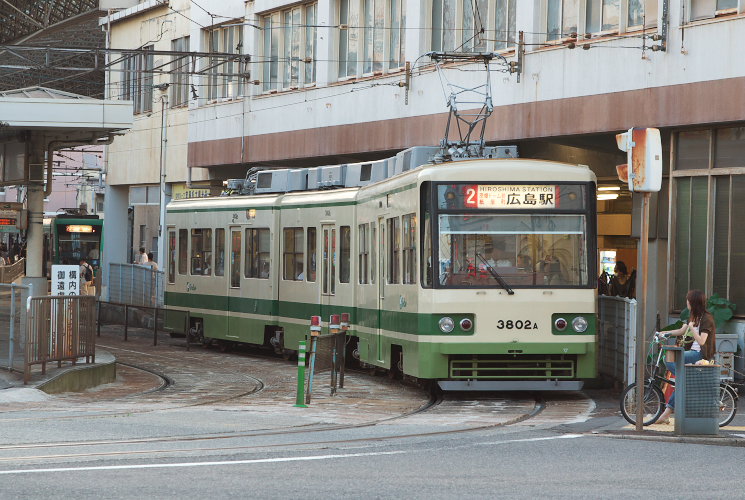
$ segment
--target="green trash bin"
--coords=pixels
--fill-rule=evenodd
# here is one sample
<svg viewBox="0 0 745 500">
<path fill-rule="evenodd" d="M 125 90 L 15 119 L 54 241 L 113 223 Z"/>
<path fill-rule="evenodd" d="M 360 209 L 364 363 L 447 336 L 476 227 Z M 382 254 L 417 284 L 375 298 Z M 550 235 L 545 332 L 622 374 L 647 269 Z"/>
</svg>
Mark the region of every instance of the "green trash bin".
<svg viewBox="0 0 745 500">
<path fill-rule="evenodd" d="M 676 415 L 676 420 L 680 418 L 680 434 L 718 435 L 718 430 L 720 365 L 685 365 L 685 389 L 681 395 L 684 400 L 684 410 L 681 415 Z"/>
</svg>

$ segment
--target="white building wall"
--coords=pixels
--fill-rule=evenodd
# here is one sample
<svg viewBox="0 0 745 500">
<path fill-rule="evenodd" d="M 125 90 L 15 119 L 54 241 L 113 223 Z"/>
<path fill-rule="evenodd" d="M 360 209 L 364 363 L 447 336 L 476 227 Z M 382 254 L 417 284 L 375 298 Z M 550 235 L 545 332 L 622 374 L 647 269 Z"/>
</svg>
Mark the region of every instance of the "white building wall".
<svg viewBox="0 0 745 500">
<path fill-rule="evenodd" d="M 590 42 L 590 50 L 570 49 L 564 44 L 553 47 L 527 47 L 520 84 L 515 75 L 493 72 L 492 87 L 495 107 L 613 93 L 741 77 L 745 77 L 745 59 L 741 54 L 742 42 L 745 38 L 745 17 L 700 22 L 680 28 L 681 3 L 671 0 L 670 25 L 666 52 L 641 51 L 642 39 L 632 34 Z M 418 65 L 414 68 L 408 106 L 404 104 L 405 90 L 395 85 L 404 79 L 402 72 L 375 78 L 359 78 L 353 83 L 335 83 L 336 64 L 326 62 L 338 60 L 336 38 L 338 29 L 318 29 L 319 75 L 327 75 L 331 84 L 325 87 L 321 77 L 316 88 L 255 96 L 248 105 L 237 102 L 192 109 L 188 141 L 197 142 L 333 126 L 388 120 L 446 112 L 445 99 L 438 76 L 429 67 Z M 429 13 L 428 2 L 408 0 L 407 60 L 412 62 L 429 50 L 429 30 L 413 28 L 427 27 Z M 545 31 L 545 19 L 534 7 L 542 2 L 518 2 L 517 12 L 518 30 Z M 465 86 L 476 85 L 484 80 L 484 72 L 447 71 L 448 75 Z M 334 24 L 335 11 L 331 1 L 324 0 L 319 3 L 319 24 Z M 254 13 L 291 4 L 274 0 L 256 0 Z M 251 71 L 260 78 L 260 67 L 257 63 Z M 540 35 L 527 35 L 527 40 L 535 42 Z M 253 45 L 259 47 L 258 34 L 254 33 Z M 248 115 L 245 128 L 241 116 L 245 111 Z M 646 40 L 647 47 L 658 42 Z M 254 92 L 261 90 L 252 86 Z"/>
</svg>

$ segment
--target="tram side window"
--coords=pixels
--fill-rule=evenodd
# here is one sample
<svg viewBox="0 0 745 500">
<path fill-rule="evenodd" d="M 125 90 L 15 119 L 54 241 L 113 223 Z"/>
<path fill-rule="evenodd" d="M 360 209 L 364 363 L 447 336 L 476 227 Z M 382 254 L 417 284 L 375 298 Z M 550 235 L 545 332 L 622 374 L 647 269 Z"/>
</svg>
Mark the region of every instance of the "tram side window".
<svg viewBox="0 0 745 500">
<path fill-rule="evenodd" d="M 192 229 L 191 240 L 191 275 L 211 275 L 212 271 L 212 229 L 201 228 L 197 229 Z"/>
<path fill-rule="evenodd" d="M 303 281 L 304 277 L 304 253 L 303 228 L 285 228 L 283 232 L 284 233 L 283 250 L 284 250 L 283 257 L 284 266 L 283 273 L 283 280 Z"/>
<path fill-rule="evenodd" d="M 368 272 L 369 253 L 368 226 L 367 224 L 360 224 L 358 227 L 358 239 L 359 253 L 358 260 L 359 284 L 365 284 L 369 283 Z"/>
<path fill-rule="evenodd" d="M 339 281 L 342 283 L 350 283 L 351 265 L 351 226 L 340 226 L 340 241 L 339 245 L 340 249 L 340 262 Z"/>
<path fill-rule="evenodd" d="M 246 249 L 245 276 L 248 278 L 268 279 L 270 272 L 270 235 L 268 227 L 259 229 L 246 229 Z"/>
<path fill-rule="evenodd" d="M 307 273 L 306 280 L 309 282 L 316 282 L 316 249 L 317 244 L 316 227 L 309 227 L 307 230 Z"/>
<path fill-rule="evenodd" d="M 168 230 L 168 243 L 169 247 L 168 256 L 168 283 L 175 283 L 176 257 L 176 230 Z"/>
<path fill-rule="evenodd" d="M 230 273 L 231 287 L 236 289 L 240 287 L 241 239 L 241 234 L 240 230 L 231 230 L 231 243 L 230 266 Z"/>
<path fill-rule="evenodd" d="M 402 217 L 403 235 L 403 284 L 416 284 L 416 270 L 417 266 L 416 249 L 416 219 L 415 214 L 407 214 Z"/>
<path fill-rule="evenodd" d="M 388 283 L 391 284 L 399 283 L 400 251 L 401 238 L 400 237 L 400 219 L 397 217 L 387 219 L 388 243 Z"/>
<path fill-rule="evenodd" d="M 377 266 L 376 249 L 377 244 L 376 235 L 376 222 L 371 222 L 370 225 L 370 283 L 374 284 L 376 281 Z"/>
<path fill-rule="evenodd" d="M 215 231 L 215 276 L 224 276 L 225 243 L 225 229 L 221 228 L 217 228 Z"/>
<path fill-rule="evenodd" d="M 188 243 L 188 230 L 184 229 L 179 229 L 179 255 L 178 270 L 179 274 L 187 274 L 187 265 L 188 259 L 187 255 Z"/>
</svg>

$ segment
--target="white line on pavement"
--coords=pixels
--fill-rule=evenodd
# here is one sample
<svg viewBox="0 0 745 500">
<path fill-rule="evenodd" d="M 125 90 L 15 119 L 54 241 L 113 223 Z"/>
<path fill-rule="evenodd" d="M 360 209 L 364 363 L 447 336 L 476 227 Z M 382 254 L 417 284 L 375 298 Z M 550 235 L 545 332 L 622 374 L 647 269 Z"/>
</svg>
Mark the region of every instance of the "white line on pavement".
<svg viewBox="0 0 745 500">
<path fill-rule="evenodd" d="M 205 466 L 223 466 L 268 463 L 322 460 L 332 459 L 401 454 L 405 451 L 393 451 L 391 452 L 380 452 L 334 455 L 327 455 L 303 457 L 286 457 L 261 459 L 230 461 L 200 462 L 157 464 L 148 464 L 105 466 L 73 467 L 62 468 L 30 469 L 0 471 L 0 475 L 21 474 L 51 472 L 65 472 L 88 471 L 145 469 L 160 468 L 200 467 Z"/>
<path fill-rule="evenodd" d="M 566 434 L 564 435 L 554 436 L 534 438 L 530 438 L 510 440 L 490 442 L 478 443 L 481 445 L 495 445 L 515 443 L 522 442 L 531 442 L 552 440 L 563 439 L 571 439 L 578 438 L 586 436 L 582 434 Z"/>
</svg>

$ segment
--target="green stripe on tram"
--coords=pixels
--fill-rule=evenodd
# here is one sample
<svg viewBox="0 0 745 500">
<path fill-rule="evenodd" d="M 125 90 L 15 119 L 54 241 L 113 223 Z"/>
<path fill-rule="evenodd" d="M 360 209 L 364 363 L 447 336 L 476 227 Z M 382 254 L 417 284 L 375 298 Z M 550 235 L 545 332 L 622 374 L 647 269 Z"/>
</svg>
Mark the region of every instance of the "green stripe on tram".
<svg viewBox="0 0 745 500">
<path fill-rule="evenodd" d="M 233 312 L 275 317 L 286 319 L 309 320 L 311 316 L 319 315 L 326 321 L 332 313 L 349 312 L 351 322 L 357 326 L 374 329 L 380 329 L 414 335 L 443 335 L 438 326 L 438 322 L 444 313 L 421 313 L 371 309 L 366 308 L 273 300 L 173 292 L 165 292 L 165 305 L 193 309 L 204 309 L 216 311 Z M 454 314 L 453 318 L 457 324 L 464 318 L 474 320 L 474 314 Z M 449 336 L 464 336 L 473 335 L 474 328 L 467 332 L 458 331 L 457 327 Z"/>
</svg>

